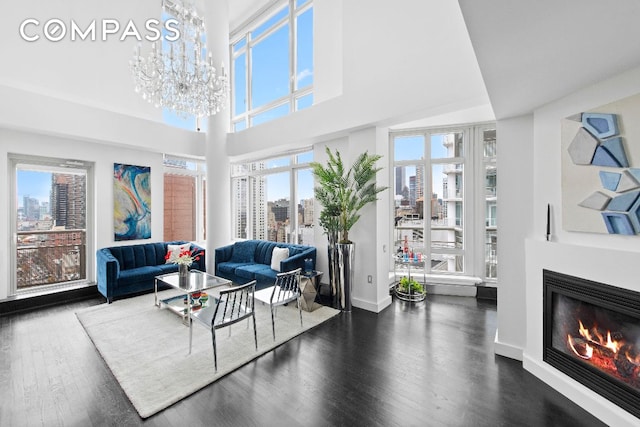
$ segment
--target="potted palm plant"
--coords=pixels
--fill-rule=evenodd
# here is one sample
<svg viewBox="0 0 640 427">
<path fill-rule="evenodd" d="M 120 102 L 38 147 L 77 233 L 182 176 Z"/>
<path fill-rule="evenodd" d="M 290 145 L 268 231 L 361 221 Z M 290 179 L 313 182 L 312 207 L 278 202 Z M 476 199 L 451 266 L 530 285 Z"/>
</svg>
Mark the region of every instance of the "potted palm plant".
<svg viewBox="0 0 640 427">
<path fill-rule="evenodd" d="M 376 186 L 375 176 L 382 168 L 375 166 L 376 162 L 383 156 L 366 152 L 360 154 L 348 170 L 344 164 L 339 151 L 332 152 L 328 146 L 326 150 L 328 158 L 326 165 L 315 162 L 311 163 L 313 173 L 317 180 L 317 185 L 315 189 L 315 197 L 322 206 L 318 221 L 328 236 L 329 246 L 329 275 L 333 292 L 337 292 L 340 308 L 346 311 L 351 311 L 351 289 L 353 281 L 355 248 L 353 242 L 349 238 L 349 232 L 361 217 L 360 212 L 366 205 L 377 200 L 377 195 L 388 187 Z"/>
</svg>

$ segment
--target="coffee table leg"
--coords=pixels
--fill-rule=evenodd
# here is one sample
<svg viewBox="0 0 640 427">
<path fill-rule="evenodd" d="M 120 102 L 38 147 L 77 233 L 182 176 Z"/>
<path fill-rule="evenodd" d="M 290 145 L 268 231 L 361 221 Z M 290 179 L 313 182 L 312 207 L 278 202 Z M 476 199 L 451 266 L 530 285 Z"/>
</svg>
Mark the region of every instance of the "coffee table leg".
<svg viewBox="0 0 640 427">
<path fill-rule="evenodd" d="M 155 300 L 154 304 L 157 306 L 159 306 L 158 301 L 157 292 L 158 286 L 158 282 L 157 284 L 158 278 L 154 279 L 154 296 Z"/>
<path fill-rule="evenodd" d="M 188 305 L 187 312 L 187 318 L 189 329 L 189 354 L 191 354 L 192 346 L 192 329 L 191 308 L 191 296 L 188 292 L 187 297 L 187 307 Z"/>
</svg>

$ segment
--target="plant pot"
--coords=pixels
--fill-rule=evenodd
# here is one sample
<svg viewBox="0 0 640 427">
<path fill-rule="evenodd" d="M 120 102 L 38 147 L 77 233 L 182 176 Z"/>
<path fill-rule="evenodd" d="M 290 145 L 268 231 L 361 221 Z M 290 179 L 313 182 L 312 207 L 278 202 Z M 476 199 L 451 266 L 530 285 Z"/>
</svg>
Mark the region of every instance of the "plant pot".
<svg viewBox="0 0 640 427">
<path fill-rule="evenodd" d="M 338 281 L 337 285 L 337 294 L 339 307 L 343 311 L 351 311 L 352 307 L 351 300 L 351 294 L 354 278 L 355 244 L 351 243 L 347 244 L 343 243 L 336 244 L 337 260 L 337 277 Z"/>
<path fill-rule="evenodd" d="M 336 243 L 330 243 L 327 248 L 328 252 L 328 265 L 329 273 L 328 275 L 330 287 L 330 293 L 332 297 L 336 295 L 339 281 L 338 276 L 338 259 L 337 248 Z"/>
</svg>

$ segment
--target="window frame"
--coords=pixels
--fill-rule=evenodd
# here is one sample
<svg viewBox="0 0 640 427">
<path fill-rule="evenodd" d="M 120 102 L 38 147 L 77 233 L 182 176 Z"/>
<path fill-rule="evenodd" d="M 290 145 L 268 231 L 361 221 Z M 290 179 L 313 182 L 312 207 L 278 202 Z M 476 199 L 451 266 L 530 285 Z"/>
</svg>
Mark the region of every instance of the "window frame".
<svg viewBox="0 0 640 427">
<path fill-rule="evenodd" d="M 12 273 L 9 280 L 8 296 L 13 297 L 33 293 L 43 293 L 72 288 L 79 285 L 90 283 L 95 275 L 95 268 L 94 263 L 88 262 L 96 251 L 95 230 L 95 195 L 93 190 L 95 185 L 95 163 L 81 160 L 43 156 L 38 156 L 14 153 L 8 153 L 10 171 L 8 183 L 10 187 L 9 213 L 10 231 L 13 236 L 17 236 L 18 230 L 17 222 L 18 218 L 18 188 L 17 171 L 26 165 L 35 170 L 56 171 L 63 174 L 68 173 L 79 173 L 85 175 L 85 239 L 84 258 L 85 278 L 72 281 L 38 285 L 32 288 L 18 289 L 17 240 L 13 239 L 10 245 L 10 253 L 9 268 Z"/>
<path fill-rule="evenodd" d="M 283 173 L 289 173 L 289 191 L 290 229 L 287 239 L 288 243 L 299 244 L 300 226 L 298 215 L 298 197 L 299 192 L 298 173 L 303 170 L 311 170 L 310 162 L 313 162 L 313 157 L 305 161 L 298 162 L 298 156 L 309 153 L 313 154 L 313 147 L 307 147 L 303 149 L 263 158 L 231 163 L 231 198 L 230 205 L 233 228 L 232 233 L 232 241 L 257 238 L 254 232 L 256 225 L 254 202 L 255 180 L 272 175 Z M 237 228 L 236 208 L 235 185 L 234 180 L 247 179 L 246 203 L 247 229 L 245 238 L 240 237 Z M 269 168 L 263 166 L 271 160 L 287 158 L 290 162 L 286 165 Z M 263 164 L 262 168 L 251 168 L 251 164 Z M 265 206 L 268 201 L 265 193 Z M 311 199 L 315 199 L 313 193 Z M 308 241 L 303 244 L 310 244 Z"/>
<path fill-rule="evenodd" d="M 231 108 L 230 112 L 231 132 L 241 131 L 254 126 L 254 121 L 257 117 L 288 104 L 288 111 L 287 115 L 299 110 L 298 105 L 299 100 L 309 95 L 313 95 L 313 82 L 309 85 L 302 88 L 297 87 L 296 73 L 298 62 L 297 52 L 298 44 L 297 33 L 298 17 L 313 9 L 313 0 L 308 0 L 301 5 L 295 0 L 286 0 L 277 2 L 231 33 L 230 37 L 229 52 L 232 96 L 230 102 Z M 289 25 L 289 87 L 288 94 L 268 102 L 256 108 L 252 107 L 252 49 L 287 24 Z M 236 114 L 236 97 L 233 93 L 236 81 L 236 59 L 245 54 L 244 68 L 245 98 L 246 108 L 242 113 Z M 279 20 L 263 31 L 253 40 L 252 35 L 253 31 L 260 27 L 287 7 L 289 11 L 287 15 Z M 258 124 L 275 119 L 271 118 Z M 241 47 L 234 49 L 240 43 Z"/>
<path fill-rule="evenodd" d="M 487 164 L 496 165 L 495 157 L 488 159 L 484 157 L 484 132 L 495 128 L 495 123 L 476 123 L 445 127 L 422 128 L 391 130 L 389 134 L 390 154 L 390 167 L 395 190 L 396 166 L 411 166 L 422 167 L 424 171 L 423 186 L 423 218 L 428 218 L 432 209 L 430 201 L 432 192 L 433 165 L 462 165 L 462 194 L 460 199 L 462 203 L 462 248 L 434 248 L 432 244 L 430 219 L 425 219 L 422 228 L 423 241 L 422 245 L 428 260 L 435 254 L 463 257 L 462 271 L 435 271 L 425 263 L 425 275 L 430 276 L 476 277 L 486 282 L 495 282 L 497 278 L 487 278 L 485 271 L 485 245 L 487 199 L 485 185 L 485 169 Z M 463 156 L 453 157 L 431 158 L 431 136 L 461 132 L 463 136 L 462 144 Z M 423 137 L 423 159 L 395 160 L 395 138 L 412 137 Z M 396 227 L 392 226 L 389 240 L 392 248 L 398 247 Z M 395 196 L 390 203 L 391 218 L 396 218 Z M 495 195 L 491 199 L 494 203 L 497 199 Z M 394 260 L 390 259 L 390 265 L 394 266 Z M 456 243 L 459 237 L 456 231 Z M 394 250 L 390 254 L 393 258 Z"/>
</svg>

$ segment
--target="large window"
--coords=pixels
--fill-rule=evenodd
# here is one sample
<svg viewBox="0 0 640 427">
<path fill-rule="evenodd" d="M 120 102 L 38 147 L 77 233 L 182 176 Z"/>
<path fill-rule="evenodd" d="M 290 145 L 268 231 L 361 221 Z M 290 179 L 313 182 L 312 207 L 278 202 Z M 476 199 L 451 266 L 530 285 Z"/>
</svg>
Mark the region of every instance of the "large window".
<svg viewBox="0 0 640 427">
<path fill-rule="evenodd" d="M 256 239 L 313 245 L 314 239 L 313 227 L 314 221 L 314 210 L 313 177 L 309 164 L 313 159 L 313 153 L 309 151 L 280 157 L 239 164 L 233 164 L 231 168 L 233 237 L 237 239 Z"/>
<path fill-rule="evenodd" d="M 289 0 L 277 3 L 273 8 L 257 17 L 248 25 L 231 34 L 231 52 L 232 130 L 239 131 L 266 122 L 313 105 L 313 6 L 311 0 Z"/>
<path fill-rule="evenodd" d="M 426 273 L 439 274 L 459 274 L 480 276 L 484 279 L 494 279 L 497 262 L 496 251 L 496 196 L 495 129 L 490 126 L 468 126 L 452 129 L 420 129 L 392 133 L 394 180 L 393 184 L 394 196 L 393 202 L 394 220 L 393 244 L 396 253 L 408 250 L 424 258 Z M 485 202 L 481 210 L 475 201 L 481 196 Z M 479 229 L 485 234 L 482 243 L 478 243 Z M 479 271 L 480 261 L 485 263 L 485 271 Z M 479 181 L 486 184 L 486 190 L 475 184 Z"/>
<path fill-rule="evenodd" d="M 206 168 L 204 162 L 191 159 L 184 159 L 165 156 L 164 161 L 164 233 L 163 240 L 168 241 L 180 240 L 193 241 L 206 241 Z"/>
<path fill-rule="evenodd" d="M 88 193 L 91 165 L 81 161 L 17 156 L 11 155 L 10 159 L 14 172 L 15 185 L 12 186 L 11 209 L 16 238 L 12 243 L 13 255 L 10 261 L 15 272 L 11 286 L 11 294 L 15 294 L 54 287 L 74 285 L 80 282 L 86 282 L 91 267 L 87 261 L 89 253 L 93 253 L 92 244 L 88 239 L 91 205 L 88 201 Z"/>
</svg>

